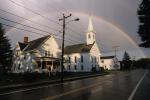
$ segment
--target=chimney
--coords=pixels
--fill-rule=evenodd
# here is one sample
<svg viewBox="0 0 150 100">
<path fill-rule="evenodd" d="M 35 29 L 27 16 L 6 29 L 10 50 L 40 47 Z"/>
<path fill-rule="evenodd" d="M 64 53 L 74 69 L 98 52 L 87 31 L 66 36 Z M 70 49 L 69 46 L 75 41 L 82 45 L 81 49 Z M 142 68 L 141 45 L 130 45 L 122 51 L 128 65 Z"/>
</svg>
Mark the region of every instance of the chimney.
<svg viewBox="0 0 150 100">
<path fill-rule="evenodd" d="M 24 43 L 27 44 L 28 42 L 28 37 L 26 35 L 24 38 Z"/>
</svg>

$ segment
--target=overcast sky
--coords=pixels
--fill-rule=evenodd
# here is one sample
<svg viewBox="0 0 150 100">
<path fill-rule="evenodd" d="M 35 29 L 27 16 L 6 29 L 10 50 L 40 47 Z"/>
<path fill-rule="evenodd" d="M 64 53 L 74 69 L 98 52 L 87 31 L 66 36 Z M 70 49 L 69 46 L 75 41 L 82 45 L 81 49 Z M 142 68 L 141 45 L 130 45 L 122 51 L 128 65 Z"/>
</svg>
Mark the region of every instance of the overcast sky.
<svg viewBox="0 0 150 100">
<path fill-rule="evenodd" d="M 39 29 L 44 30 L 48 32 L 53 33 L 59 37 L 62 35 L 59 31 L 60 29 L 60 32 L 63 28 L 59 25 L 63 23 L 58 21 L 58 19 L 62 17 L 62 12 L 69 16 L 69 13 L 72 13 L 72 17 L 67 19 L 68 21 L 77 17 L 79 17 L 81 21 L 77 22 L 72 22 L 67 25 L 66 34 L 66 39 L 69 42 L 65 41 L 67 45 L 85 42 L 85 37 L 87 29 L 88 23 L 88 19 L 91 14 L 91 17 L 92 15 L 94 28 L 96 32 L 96 37 L 98 44 L 100 48 L 103 53 L 110 53 L 110 51 L 112 55 L 112 46 L 118 45 L 119 46 L 118 51 L 118 55 L 122 53 L 126 50 L 130 53 L 132 57 L 134 56 L 138 58 L 143 57 L 148 54 L 149 50 L 150 49 L 144 49 L 144 51 L 141 51 L 137 46 L 137 45 L 140 41 L 140 40 L 136 32 L 137 32 L 138 26 L 138 21 L 136 12 L 141 0 L 1 0 L 0 3 L 0 9 L 11 12 L 12 13 L 28 19 L 32 21 L 37 22 L 36 24 L 24 19 L 15 16 L 7 13 L 1 10 L 0 11 L 0 17 L 2 17 L 15 21 L 19 22 L 23 24 L 32 26 Z M 35 34 L 30 32 L 22 31 L 13 28 L 7 27 L 5 26 L 8 35 L 11 40 L 13 47 L 17 41 L 22 41 L 22 38 L 26 35 L 30 37 L 30 40 L 35 39 L 39 37 L 41 37 L 41 35 Z M 28 30 L 36 31 L 37 33 L 48 34 L 28 27 L 24 27 L 15 23 L 9 22 L 2 19 L 0 19 L 0 22 L 3 23 Z M 16 4 L 18 4 L 24 7 L 21 7 Z M 32 12 L 36 12 L 38 14 L 36 14 Z M 49 27 L 44 27 L 47 26 Z"/>
</svg>

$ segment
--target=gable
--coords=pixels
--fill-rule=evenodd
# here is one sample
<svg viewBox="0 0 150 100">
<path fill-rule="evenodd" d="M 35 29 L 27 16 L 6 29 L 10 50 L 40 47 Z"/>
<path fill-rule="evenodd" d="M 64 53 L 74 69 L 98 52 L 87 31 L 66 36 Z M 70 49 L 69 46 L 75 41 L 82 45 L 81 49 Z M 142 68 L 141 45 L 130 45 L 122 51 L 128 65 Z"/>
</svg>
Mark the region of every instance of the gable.
<svg viewBox="0 0 150 100">
<path fill-rule="evenodd" d="M 53 36 L 49 37 L 51 38 L 46 39 L 46 41 L 45 41 L 39 46 L 35 49 L 36 51 L 38 56 L 45 56 L 45 52 L 48 52 L 54 56 L 52 57 L 59 57 L 60 55 L 60 53 L 61 51 L 57 42 Z"/>
<path fill-rule="evenodd" d="M 95 42 L 90 51 L 91 54 L 96 56 L 100 56 L 101 54 L 98 46 L 96 42 Z"/>
<path fill-rule="evenodd" d="M 41 48 L 43 48 L 45 50 L 57 51 L 59 49 L 60 50 L 59 46 L 57 42 L 53 36 L 52 36 L 44 42 L 40 47 Z"/>
</svg>

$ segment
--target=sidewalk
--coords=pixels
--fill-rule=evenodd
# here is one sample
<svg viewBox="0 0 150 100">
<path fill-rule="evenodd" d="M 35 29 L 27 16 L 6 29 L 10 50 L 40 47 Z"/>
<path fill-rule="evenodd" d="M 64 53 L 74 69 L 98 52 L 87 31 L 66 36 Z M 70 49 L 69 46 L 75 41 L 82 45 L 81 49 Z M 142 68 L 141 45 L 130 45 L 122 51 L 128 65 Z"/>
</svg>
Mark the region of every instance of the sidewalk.
<svg viewBox="0 0 150 100">
<path fill-rule="evenodd" d="M 12 85 L 4 86 L 0 87 L 0 94 L 4 92 L 9 92 L 10 91 L 22 89 L 34 87 L 45 85 L 52 84 L 61 83 L 59 78 L 58 80 L 57 78 L 57 80 L 44 81 L 38 82 L 29 83 L 21 84 Z M 76 80 L 81 79 L 93 77 L 100 76 L 108 74 L 109 73 L 100 73 L 102 74 L 98 74 L 83 76 L 79 77 L 65 78 L 64 77 L 64 82 Z"/>
</svg>

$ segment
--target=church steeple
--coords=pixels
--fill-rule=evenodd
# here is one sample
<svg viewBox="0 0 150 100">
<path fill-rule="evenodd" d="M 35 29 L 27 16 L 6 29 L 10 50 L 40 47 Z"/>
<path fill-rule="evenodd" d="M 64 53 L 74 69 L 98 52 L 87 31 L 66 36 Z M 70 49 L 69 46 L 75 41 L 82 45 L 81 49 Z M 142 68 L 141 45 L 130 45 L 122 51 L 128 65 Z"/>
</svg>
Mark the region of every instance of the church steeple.
<svg viewBox="0 0 150 100">
<path fill-rule="evenodd" d="M 87 46 L 89 44 L 93 44 L 95 41 L 95 32 L 93 27 L 92 18 L 90 15 L 89 19 L 88 30 L 87 31 L 86 38 Z"/>
</svg>

